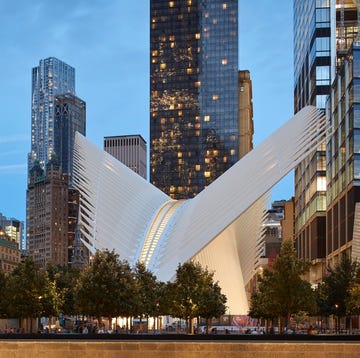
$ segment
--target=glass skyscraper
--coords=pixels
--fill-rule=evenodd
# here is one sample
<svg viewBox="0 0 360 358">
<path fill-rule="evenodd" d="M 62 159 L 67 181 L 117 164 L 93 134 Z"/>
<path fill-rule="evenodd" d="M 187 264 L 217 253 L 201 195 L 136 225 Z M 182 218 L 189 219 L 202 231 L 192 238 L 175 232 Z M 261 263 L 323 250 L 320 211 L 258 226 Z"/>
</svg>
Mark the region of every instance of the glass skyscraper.
<svg viewBox="0 0 360 358">
<path fill-rule="evenodd" d="M 32 88 L 31 111 L 31 151 L 28 157 L 28 169 L 30 170 L 33 166 L 35 161 L 39 162 L 43 169 L 49 160 L 54 149 L 54 118 L 55 96 L 59 94 L 64 94 L 66 93 L 75 94 L 75 69 L 65 63 L 54 57 L 50 57 L 39 61 L 39 66 L 32 68 Z"/>
<path fill-rule="evenodd" d="M 150 33 L 150 88 L 151 92 L 150 111 L 150 182 L 172 197 L 177 199 L 193 197 L 236 162 L 239 158 L 238 101 L 238 0 L 177 0 L 173 1 L 151 0 Z"/>
<path fill-rule="evenodd" d="M 78 97 L 68 93 L 66 94 L 57 95 L 55 99 L 55 115 L 54 131 L 55 135 L 54 142 L 54 151 L 61 167 L 62 172 L 69 174 L 69 183 L 72 187 L 73 159 L 73 151 L 76 131 L 85 136 L 86 134 L 86 103 Z"/>
<path fill-rule="evenodd" d="M 356 190 L 351 190 L 354 170 L 354 151 L 356 139 L 351 110 L 353 90 L 351 76 L 356 77 L 351 70 L 346 70 L 346 66 L 353 63 L 349 50 L 356 36 L 358 27 L 357 18 L 357 3 L 352 0 L 294 0 L 294 72 L 295 78 L 294 95 L 295 113 L 304 106 L 310 104 L 322 109 L 328 106 L 327 117 L 331 128 L 334 132 L 327 136 L 327 141 L 298 166 L 295 171 L 295 244 L 299 257 L 309 260 L 313 264 L 310 273 L 310 281 L 315 284 L 321 281 L 325 267 L 335 256 L 339 256 L 340 248 L 350 251 L 350 242 L 353 234 L 354 204 L 356 200 Z M 347 195 L 346 190 L 351 191 Z"/>
<path fill-rule="evenodd" d="M 294 109 L 295 113 L 307 105 L 313 105 L 325 110 L 326 99 L 330 92 L 331 84 L 332 63 L 331 30 L 331 15 L 335 8 L 331 6 L 332 0 L 294 0 L 294 77 L 295 81 L 294 88 Z M 299 257 L 313 262 L 313 278 L 315 282 L 320 281 L 322 277 L 323 265 L 325 261 L 326 197 L 326 152 L 325 143 L 303 161 L 295 170 L 295 244 Z"/>
</svg>

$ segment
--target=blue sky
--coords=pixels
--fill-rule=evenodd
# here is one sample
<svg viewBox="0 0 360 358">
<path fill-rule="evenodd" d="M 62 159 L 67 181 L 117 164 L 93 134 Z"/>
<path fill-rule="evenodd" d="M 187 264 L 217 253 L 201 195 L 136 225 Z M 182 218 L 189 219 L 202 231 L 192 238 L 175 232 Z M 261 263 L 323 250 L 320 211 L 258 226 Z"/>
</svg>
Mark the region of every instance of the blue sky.
<svg viewBox="0 0 360 358">
<path fill-rule="evenodd" d="M 30 150 L 31 100 L 31 69 L 38 65 L 40 59 L 54 56 L 76 68 L 76 92 L 87 104 L 87 137 L 102 148 L 103 136 L 131 134 L 140 134 L 149 142 L 149 0 L 95 0 L 61 0 L 0 0 L 0 187 L 0 211 L 6 216 L 25 220 L 27 165 L 27 154 Z M 292 0 L 263 0 L 257 1 L 239 0 L 239 51 L 240 69 L 250 69 L 253 85 L 255 133 L 254 141 L 255 146 L 293 115 Z M 274 188 L 273 199 L 287 199 L 293 195 L 293 180 L 291 174 Z"/>
</svg>

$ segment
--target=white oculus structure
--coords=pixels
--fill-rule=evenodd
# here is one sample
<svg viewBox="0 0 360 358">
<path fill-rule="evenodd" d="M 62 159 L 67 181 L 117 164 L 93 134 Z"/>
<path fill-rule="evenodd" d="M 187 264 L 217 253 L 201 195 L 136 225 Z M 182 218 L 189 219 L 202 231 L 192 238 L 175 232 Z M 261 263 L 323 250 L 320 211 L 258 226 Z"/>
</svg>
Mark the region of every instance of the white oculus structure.
<svg viewBox="0 0 360 358">
<path fill-rule="evenodd" d="M 83 242 L 93 254 L 97 249 L 115 250 L 119 254 L 121 259 L 127 259 L 132 265 L 140 259 L 162 281 L 171 280 L 174 276 L 177 266 L 191 259 L 198 261 L 212 271 L 228 300 L 227 305 L 231 314 L 247 314 L 249 307 L 245 287 L 256 270 L 261 248 L 261 228 L 271 188 L 278 182 L 325 139 L 326 122 L 323 113 L 314 107 L 305 107 L 263 142 L 245 156 L 193 199 L 176 201 L 171 198 L 107 153 L 90 142 L 80 134 L 76 133 L 74 157 L 74 182 L 81 194 L 81 217 Z"/>
</svg>

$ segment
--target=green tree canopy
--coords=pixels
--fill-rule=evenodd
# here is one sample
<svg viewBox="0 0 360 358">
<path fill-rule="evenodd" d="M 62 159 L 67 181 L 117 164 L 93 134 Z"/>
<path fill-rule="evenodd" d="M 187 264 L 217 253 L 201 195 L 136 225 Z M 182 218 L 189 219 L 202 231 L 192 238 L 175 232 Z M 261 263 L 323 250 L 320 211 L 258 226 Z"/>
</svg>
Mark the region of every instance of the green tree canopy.
<svg viewBox="0 0 360 358">
<path fill-rule="evenodd" d="M 176 272 L 176 278 L 174 284 L 169 286 L 173 289 L 168 295 L 173 299 L 171 309 L 171 314 L 176 317 L 186 319 L 189 325 L 189 330 L 192 334 L 192 322 L 194 317 L 202 316 L 206 318 L 214 317 L 218 317 L 226 312 L 226 297 L 222 294 L 219 285 L 213 281 L 214 274 L 205 269 L 198 263 L 191 262 L 187 262 L 182 265 L 179 265 Z"/>
<path fill-rule="evenodd" d="M 251 317 L 266 318 L 280 318 L 285 321 L 289 321 L 290 316 L 301 311 L 310 312 L 314 310 L 315 304 L 314 293 L 309 282 L 301 278 L 309 269 L 309 264 L 301 260 L 297 259 L 293 245 L 291 240 L 283 241 L 279 257 L 277 257 L 271 269 L 265 269 L 262 277 L 259 277 L 259 287 L 252 297 L 250 312 Z"/>
</svg>

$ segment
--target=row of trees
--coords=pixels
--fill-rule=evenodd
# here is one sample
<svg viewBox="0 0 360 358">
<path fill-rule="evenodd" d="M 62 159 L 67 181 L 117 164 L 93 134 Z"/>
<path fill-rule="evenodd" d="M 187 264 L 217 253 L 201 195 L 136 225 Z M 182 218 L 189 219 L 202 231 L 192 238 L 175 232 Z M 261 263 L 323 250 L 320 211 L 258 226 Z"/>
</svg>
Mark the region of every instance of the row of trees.
<svg viewBox="0 0 360 358">
<path fill-rule="evenodd" d="M 118 254 L 106 250 L 96 252 L 92 264 L 81 271 L 69 268 L 57 267 L 49 267 L 46 271 L 40 270 L 32 260 L 27 258 L 9 276 L 0 271 L 0 315 L 4 318 L 30 319 L 38 317 L 52 317 L 61 314 L 75 316 L 88 316 L 97 318 L 100 323 L 102 317 L 107 317 L 111 323 L 111 317 L 137 317 L 141 319 L 169 315 L 187 320 L 190 333 L 193 326 L 192 321 L 194 317 L 200 317 L 208 319 L 224 314 L 226 309 L 226 297 L 222 294 L 218 283 L 214 281 L 213 273 L 203 268 L 197 263 L 189 262 L 177 267 L 175 282 L 161 282 L 140 262 L 132 268 L 127 261 L 120 260 Z"/>
<path fill-rule="evenodd" d="M 306 314 L 312 316 L 327 317 L 334 315 L 337 319 L 337 330 L 339 326 L 339 320 L 344 317 L 360 314 L 360 265 L 356 262 L 352 262 L 345 256 L 333 267 L 328 267 L 324 281 L 315 288 L 311 287 L 310 283 L 302 278 L 310 269 L 310 264 L 298 259 L 291 241 L 284 241 L 279 255 L 271 269 L 265 269 L 262 274 L 258 276 L 258 289 L 253 293 L 250 311 L 250 316 L 267 320 L 278 319 L 279 331 L 289 324 L 291 316 L 295 317 Z"/>
</svg>

